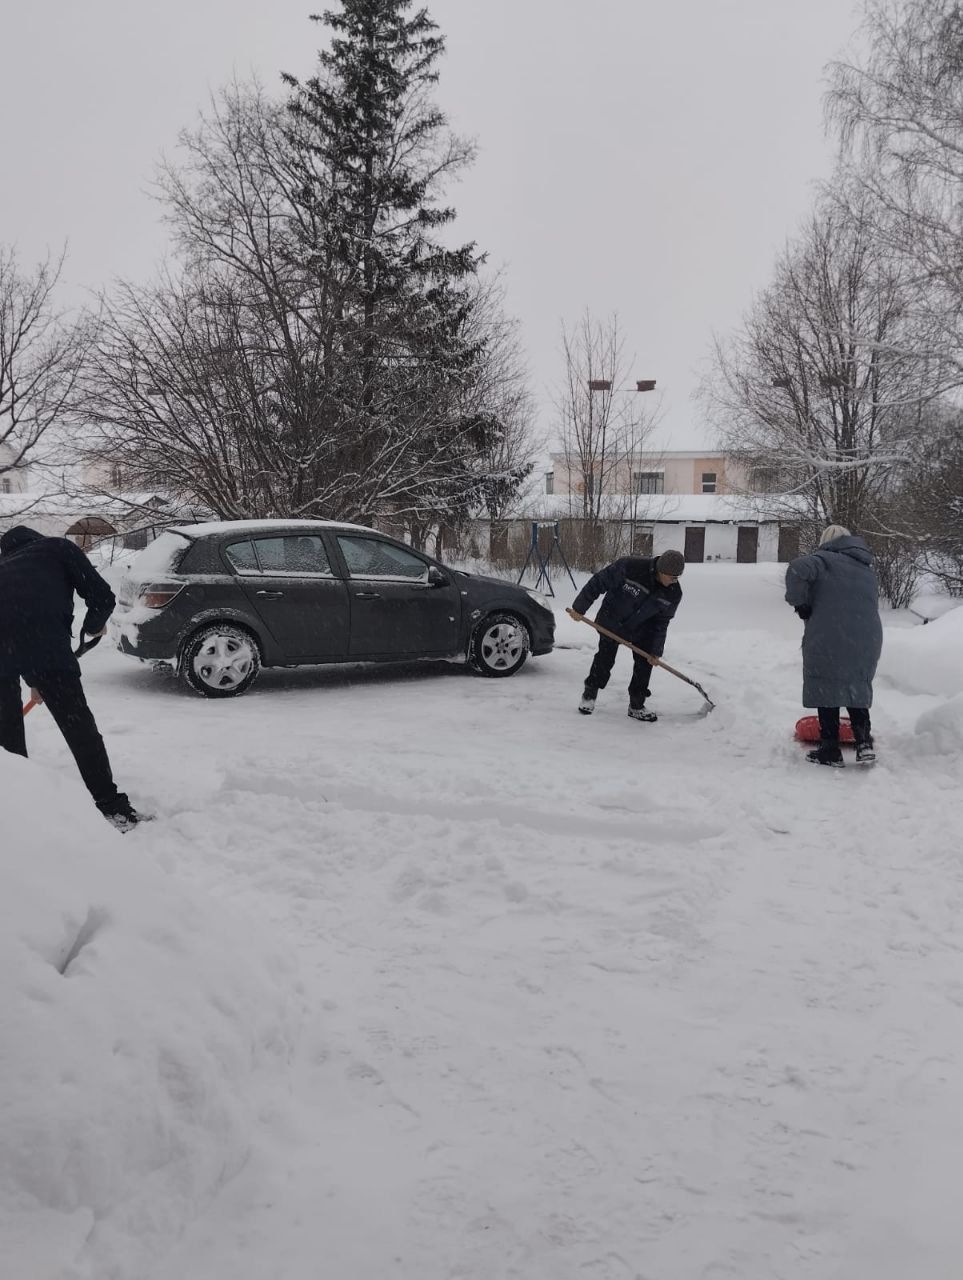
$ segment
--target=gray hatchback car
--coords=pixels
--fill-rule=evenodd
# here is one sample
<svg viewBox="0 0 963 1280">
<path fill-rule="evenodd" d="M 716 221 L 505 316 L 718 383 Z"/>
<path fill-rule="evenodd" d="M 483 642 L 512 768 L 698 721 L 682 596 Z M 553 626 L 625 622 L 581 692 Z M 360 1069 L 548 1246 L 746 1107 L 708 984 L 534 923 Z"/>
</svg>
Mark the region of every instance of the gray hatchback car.
<svg viewBox="0 0 963 1280">
<path fill-rule="evenodd" d="M 134 562 L 122 585 L 110 632 L 121 652 L 150 663 L 174 667 L 195 690 L 210 697 L 238 696 L 250 687 L 262 666 L 464 658 L 482 676 L 503 677 L 515 674 L 530 656 L 551 652 L 556 622 L 548 601 L 540 593 L 505 581 L 452 569 L 395 539 L 363 526 L 318 521 L 265 520 L 182 525 L 163 532 Z"/>
</svg>

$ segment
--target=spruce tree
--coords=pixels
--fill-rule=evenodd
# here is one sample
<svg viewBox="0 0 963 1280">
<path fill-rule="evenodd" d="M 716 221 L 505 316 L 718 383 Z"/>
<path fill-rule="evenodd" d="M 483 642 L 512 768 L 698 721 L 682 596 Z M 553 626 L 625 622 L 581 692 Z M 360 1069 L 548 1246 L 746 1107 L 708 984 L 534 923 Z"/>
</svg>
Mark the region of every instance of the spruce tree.
<svg viewBox="0 0 963 1280">
<path fill-rule="evenodd" d="M 358 476 L 361 516 L 373 516 L 379 506 L 402 508 L 414 500 L 411 492 L 364 493 L 364 477 L 373 473 L 372 462 L 394 452 L 428 504 L 445 505 L 445 491 L 477 446 L 477 431 L 460 420 L 458 409 L 484 355 L 484 341 L 468 338 L 473 282 L 481 259 L 472 243 L 450 249 L 440 235 L 456 214 L 441 198 L 444 181 L 471 160 L 471 149 L 450 134 L 445 116 L 430 99 L 445 41 L 424 9 L 411 13 L 411 0 L 342 0 L 342 8 L 314 18 L 331 30 L 330 46 L 320 51 L 316 74 L 303 83 L 289 76 L 290 144 L 298 156 L 299 189 L 291 195 L 299 211 L 294 250 L 300 262 L 314 265 L 336 284 L 340 301 L 328 375 L 341 380 L 340 399 L 345 407 L 344 458 L 351 457 Z"/>
</svg>

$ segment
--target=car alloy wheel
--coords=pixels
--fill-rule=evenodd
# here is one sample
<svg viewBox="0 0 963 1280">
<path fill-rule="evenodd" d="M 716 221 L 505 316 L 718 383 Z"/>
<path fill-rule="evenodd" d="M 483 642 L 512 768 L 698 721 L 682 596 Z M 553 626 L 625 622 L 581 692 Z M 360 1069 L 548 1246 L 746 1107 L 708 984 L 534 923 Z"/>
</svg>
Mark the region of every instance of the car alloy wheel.
<svg viewBox="0 0 963 1280">
<path fill-rule="evenodd" d="M 470 655 L 472 666 L 483 675 L 494 677 L 514 675 L 526 661 L 530 645 L 528 630 L 520 619 L 510 614 L 498 614 L 484 620 L 476 630 L 473 637 Z"/>
</svg>

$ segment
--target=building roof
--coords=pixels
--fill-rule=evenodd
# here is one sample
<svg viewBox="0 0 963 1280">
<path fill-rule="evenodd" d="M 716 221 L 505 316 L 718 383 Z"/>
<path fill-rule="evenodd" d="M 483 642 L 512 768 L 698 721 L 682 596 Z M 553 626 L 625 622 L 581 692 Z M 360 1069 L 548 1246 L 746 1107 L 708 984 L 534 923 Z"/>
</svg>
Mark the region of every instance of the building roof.
<svg viewBox="0 0 963 1280">
<path fill-rule="evenodd" d="M 165 495 L 154 492 L 127 492 L 113 496 L 99 492 L 79 490 L 71 493 L 29 490 L 0 495 L 0 514 L 17 513 L 33 509 L 48 512 L 72 512 L 82 509 L 92 513 L 111 512 L 116 514 L 150 506 L 177 509 L 177 504 Z"/>
<path fill-rule="evenodd" d="M 630 496 L 610 495 L 601 499 L 602 518 L 650 523 L 751 523 L 775 521 L 781 518 L 772 513 L 772 495 L 664 494 Z M 577 495 L 542 495 L 527 504 L 522 517 L 543 518 L 579 518 L 582 513 L 581 497 Z M 779 494 L 778 501 L 781 508 L 797 506 L 793 498 Z M 797 503 L 802 511 L 802 499 Z"/>
<path fill-rule="evenodd" d="M 622 459 L 612 460 L 611 465 L 615 465 L 618 460 L 627 464 L 670 461 L 677 460 L 710 460 L 717 459 L 724 460 L 729 456 L 723 449 L 713 448 L 690 450 L 643 448 Z M 578 469 L 577 459 L 562 451 L 553 451 L 549 456 L 553 464 L 571 462 L 573 471 Z"/>
</svg>

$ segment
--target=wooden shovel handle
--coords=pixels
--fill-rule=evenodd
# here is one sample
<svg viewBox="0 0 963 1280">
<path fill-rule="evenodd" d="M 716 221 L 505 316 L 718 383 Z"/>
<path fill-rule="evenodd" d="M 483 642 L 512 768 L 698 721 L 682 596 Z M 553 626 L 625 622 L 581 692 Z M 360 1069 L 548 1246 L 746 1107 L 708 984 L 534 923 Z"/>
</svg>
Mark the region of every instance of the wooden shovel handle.
<svg viewBox="0 0 963 1280">
<path fill-rule="evenodd" d="M 627 647 L 635 653 L 647 659 L 652 665 L 659 666 L 698 690 L 710 707 L 715 705 L 699 684 L 683 673 L 661 659 L 650 654 L 636 645 L 585 616 L 578 613 L 573 608 L 569 608 L 565 611 L 574 619 L 585 623 L 601 634 Z"/>
<path fill-rule="evenodd" d="M 75 656 L 79 658 L 96 646 L 102 637 L 103 632 L 85 638 L 82 633 L 79 643 L 74 651 Z M 36 706 L 41 704 L 41 700 L 32 696 L 24 705 L 22 709 L 23 716 L 25 716 Z"/>
<path fill-rule="evenodd" d="M 574 619 L 585 623 L 601 634 L 625 646 L 646 659 L 653 665 L 662 666 L 678 675 L 675 671 L 659 658 L 650 654 L 636 645 L 585 616 L 570 608 L 565 611 Z"/>
</svg>

